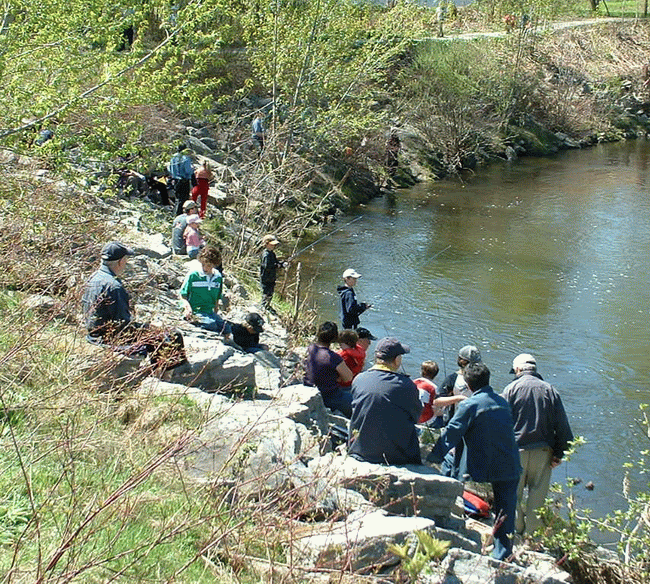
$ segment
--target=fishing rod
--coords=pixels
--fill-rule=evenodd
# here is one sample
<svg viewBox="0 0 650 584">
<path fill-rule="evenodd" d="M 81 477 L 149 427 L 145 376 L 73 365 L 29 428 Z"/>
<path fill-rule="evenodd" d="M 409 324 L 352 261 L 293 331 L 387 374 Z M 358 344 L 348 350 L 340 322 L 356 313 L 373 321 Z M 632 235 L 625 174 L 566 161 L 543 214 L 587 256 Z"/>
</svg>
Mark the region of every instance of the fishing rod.
<svg viewBox="0 0 650 584">
<path fill-rule="evenodd" d="M 397 286 L 402 282 L 398 282 L 386 290 L 378 297 L 373 301 L 373 305 L 374 304 L 378 302 L 382 299 Z M 429 261 L 433 261 L 443 253 L 452 247 L 453 246 L 449 245 L 434 255 Z"/>
<path fill-rule="evenodd" d="M 329 232 L 323 236 L 319 238 L 307 246 L 296 252 L 289 257 L 286 261 L 291 261 L 295 258 L 314 246 L 321 241 L 339 231 L 363 217 L 360 215 L 336 229 Z"/>
</svg>

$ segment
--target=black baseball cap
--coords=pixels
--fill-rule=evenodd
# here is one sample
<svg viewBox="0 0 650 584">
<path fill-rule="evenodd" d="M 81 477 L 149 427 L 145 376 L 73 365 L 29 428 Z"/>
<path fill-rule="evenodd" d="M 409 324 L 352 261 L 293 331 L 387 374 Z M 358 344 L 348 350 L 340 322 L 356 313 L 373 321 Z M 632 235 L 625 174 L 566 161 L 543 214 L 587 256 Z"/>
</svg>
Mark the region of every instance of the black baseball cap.
<svg viewBox="0 0 650 584">
<path fill-rule="evenodd" d="M 121 259 L 126 256 L 132 256 L 136 254 L 132 249 L 117 241 L 112 242 L 108 243 L 103 247 L 101 256 L 102 260 L 107 261 L 117 261 Z"/>
</svg>

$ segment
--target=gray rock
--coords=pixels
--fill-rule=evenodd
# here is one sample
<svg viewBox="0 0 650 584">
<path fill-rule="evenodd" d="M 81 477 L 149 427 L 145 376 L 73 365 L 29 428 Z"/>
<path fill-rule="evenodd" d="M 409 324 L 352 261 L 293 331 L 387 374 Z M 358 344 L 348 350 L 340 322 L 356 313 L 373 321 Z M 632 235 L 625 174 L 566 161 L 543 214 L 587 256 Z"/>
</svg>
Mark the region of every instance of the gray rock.
<svg viewBox="0 0 650 584">
<path fill-rule="evenodd" d="M 273 407 L 269 402 L 243 401 L 238 403 L 212 402 L 207 412 L 210 420 L 197 440 L 184 456 L 185 465 L 190 475 L 196 478 L 223 482 L 234 481 L 239 484 L 239 492 L 248 496 L 258 497 L 263 493 L 289 488 L 296 470 L 295 462 L 305 453 L 318 448 L 318 439 L 294 422 L 285 417 L 286 412 Z"/>
<path fill-rule="evenodd" d="M 376 505 L 393 513 L 409 516 L 416 515 L 436 520 L 440 525 L 444 525 L 456 503 L 456 498 L 462 494 L 463 488 L 462 483 L 448 477 L 441 476 L 435 469 L 422 465 L 410 465 L 401 467 L 377 465 L 358 461 L 350 457 L 328 455 L 309 462 L 309 467 L 316 475 L 333 474 L 338 476 L 341 485 L 360 492 Z"/>
<path fill-rule="evenodd" d="M 399 563 L 399 558 L 387 549 L 390 544 L 401 545 L 416 538 L 414 531 L 435 531 L 435 525 L 432 520 L 420 517 L 404 517 L 390 516 L 383 510 L 365 511 L 343 523 L 327 523 L 314 525 L 312 533 L 306 537 L 294 540 L 292 552 L 297 560 L 311 567 L 335 569 L 348 569 L 354 571 L 376 570 Z"/>
<path fill-rule="evenodd" d="M 453 548 L 449 552 L 441 564 L 430 563 L 417 580 L 418 584 L 567 584 L 566 573 L 556 568 L 549 567 L 549 571 L 538 571 L 533 565 L 525 568 L 515 564 L 502 562 L 494 559 L 464 550 Z"/>
<path fill-rule="evenodd" d="M 137 236 L 133 235 L 129 236 L 129 240 L 124 243 L 132 247 L 137 254 L 145 255 L 150 258 L 161 259 L 166 258 L 172 255 L 172 249 L 166 245 L 166 237 L 159 233 L 148 234 L 138 233 Z"/>
<path fill-rule="evenodd" d="M 277 405 L 290 407 L 298 404 L 304 408 L 305 418 L 295 420 L 308 426 L 314 425 L 320 434 L 327 435 L 329 428 L 327 413 L 320 392 L 317 388 L 298 384 L 285 387 L 279 389 L 275 395 L 275 402 Z"/>
<path fill-rule="evenodd" d="M 19 155 L 12 151 L 7 149 L 0 149 L 0 164 L 4 164 L 6 165 L 13 164 L 17 164 L 19 159 Z"/>
<path fill-rule="evenodd" d="M 197 154 L 202 155 L 206 157 L 213 157 L 214 155 L 212 149 L 207 146 L 203 141 L 198 138 L 194 136 L 189 136 L 186 138 L 186 142 L 189 148 Z"/>
</svg>

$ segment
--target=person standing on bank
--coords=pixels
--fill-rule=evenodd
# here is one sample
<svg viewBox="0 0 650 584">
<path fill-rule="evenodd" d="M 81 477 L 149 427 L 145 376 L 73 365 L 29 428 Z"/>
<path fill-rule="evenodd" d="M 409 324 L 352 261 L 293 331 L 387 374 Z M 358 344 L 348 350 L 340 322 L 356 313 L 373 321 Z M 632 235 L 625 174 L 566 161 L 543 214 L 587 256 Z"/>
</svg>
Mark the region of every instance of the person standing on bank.
<svg viewBox="0 0 650 584">
<path fill-rule="evenodd" d="M 192 199 L 196 203 L 200 197 L 200 208 L 199 215 L 201 219 L 205 219 L 207 204 L 207 200 L 209 192 L 209 183 L 215 177 L 207 160 L 204 160 L 201 166 L 195 171 L 196 184 L 192 189 L 191 193 Z"/>
<path fill-rule="evenodd" d="M 513 360 L 511 373 L 515 373 L 515 378 L 504 390 L 502 396 L 510 406 L 514 422 L 514 429 L 523 471 L 518 484 L 516 529 L 519 534 L 527 533 L 531 535 L 542 525 L 537 512 L 543 505 L 548 493 L 552 469 L 559 464 L 573 436 L 560 396 L 554 387 L 544 381 L 537 371 L 536 360 L 531 354 L 522 353 Z M 527 488 L 527 498 L 524 502 L 524 492 Z"/>
<path fill-rule="evenodd" d="M 120 279 L 126 268 L 129 257 L 135 255 L 134 251 L 116 240 L 104 246 L 101 253 L 101 265 L 88 281 L 82 299 L 82 307 L 86 319 L 87 339 L 91 343 L 110 347 L 114 350 L 128 356 L 140 356 L 149 355 L 152 364 L 164 369 L 171 369 L 187 362 L 182 335 L 177 331 L 170 332 L 132 320 L 130 308 L 130 298 Z"/>
<path fill-rule="evenodd" d="M 261 112 L 257 112 L 254 117 L 252 124 L 252 137 L 258 142 L 259 146 L 259 152 L 260 156 L 264 149 L 265 143 L 265 131 L 263 125 L 263 116 Z"/>
<path fill-rule="evenodd" d="M 180 215 L 183 211 L 183 205 L 189 199 L 190 193 L 190 182 L 194 175 L 193 169 L 190 157 L 183 152 L 186 150 L 185 144 L 179 144 L 177 153 L 172 158 L 168 166 L 168 171 L 174 183 L 174 188 L 176 200 L 176 216 Z"/>
<path fill-rule="evenodd" d="M 304 385 L 317 387 L 321 393 L 325 406 L 332 410 L 338 410 L 349 418 L 351 414 L 351 395 L 349 391 L 344 391 L 339 384 L 353 380 L 353 374 L 340 355 L 330 349 L 330 345 L 338 339 L 338 328 L 336 324 L 328 321 L 320 325 L 317 334 L 316 342 L 309 346 L 304 364 L 305 373 L 304 378 Z"/>
<path fill-rule="evenodd" d="M 378 342 L 375 352 L 375 364 L 368 370 L 356 376 L 352 384 L 352 415 L 349 428 L 348 453 L 356 459 L 372 463 L 394 465 L 421 464 L 421 456 L 416 425 L 422 410 L 422 405 L 417 387 L 407 375 L 398 372 L 402 362 L 402 355 L 410 352 L 410 347 L 401 343 L 395 337 L 385 337 Z"/>
<path fill-rule="evenodd" d="M 494 547 L 492 557 L 505 561 L 512 553 L 512 536 L 515 530 L 515 519 L 517 496 L 517 487 L 521 471 L 518 448 L 515 441 L 514 426 L 508 403 L 501 396 L 497 395 L 489 384 L 491 371 L 481 362 L 468 364 L 462 372 L 472 395 L 458 404 L 453 418 L 427 458 L 428 462 L 441 463 L 446 453 L 463 441 L 467 452 L 467 472 L 472 481 L 491 483 L 494 495 L 493 509 L 495 516 Z"/>
<path fill-rule="evenodd" d="M 342 276 L 344 284 L 337 287 L 337 291 L 340 296 L 341 302 L 341 319 L 343 329 L 356 329 L 360 323 L 359 316 L 373 305 L 363 302 L 358 304 L 354 288 L 361 276 L 353 269 L 346 269 Z"/>
<path fill-rule="evenodd" d="M 176 255 L 187 255 L 187 250 L 184 235 L 185 228 L 187 227 L 187 219 L 188 217 L 196 214 L 196 203 L 191 200 L 187 200 L 183 205 L 184 212 L 176 217 L 175 218 L 172 225 L 172 249 Z"/>
<path fill-rule="evenodd" d="M 277 268 L 286 266 L 286 262 L 281 262 L 277 257 L 274 251 L 277 246 L 280 242 L 273 234 L 267 234 L 262 238 L 262 242 L 264 249 L 262 253 L 260 267 L 260 277 L 262 296 L 262 307 L 270 311 L 277 277 Z"/>
</svg>

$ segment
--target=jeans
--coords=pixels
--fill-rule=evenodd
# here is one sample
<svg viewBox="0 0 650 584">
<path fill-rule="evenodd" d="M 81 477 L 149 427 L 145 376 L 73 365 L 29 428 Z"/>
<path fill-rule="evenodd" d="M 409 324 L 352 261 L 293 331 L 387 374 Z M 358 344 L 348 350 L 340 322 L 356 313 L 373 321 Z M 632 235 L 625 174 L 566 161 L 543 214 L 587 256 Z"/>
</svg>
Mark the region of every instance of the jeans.
<svg viewBox="0 0 650 584">
<path fill-rule="evenodd" d="M 231 335 L 231 326 L 229 322 L 225 320 L 215 313 L 209 314 L 198 314 L 194 324 L 206 330 L 227 336 Z"/>
<path fill-rule="evenodd" d="M 335 392 L 327 396 L 323 396 L 323 399 L 325 406 L 332 410 L 337 410 L 343 413 L 346 418 L 351 418 L 352 414 L 352 410 L 351 406 L 352 400 L 351 392 L 340 389 Z"/>
<path fill-rule="evenodd" d="M 512 539 L 515 529 L 515 518 L 517 499 L 517 492 L 518 480 L 510 480 L 508 481 L 495 481 L 491 483 L 493 488 L 494 498 L 495 529 L 494 532 L 494 549 L 492 553 L 492 557 L 499 560 L 506 560 L 512 553 Z M 499 526 L 496 525 L 501 522 Z"/>
</svg>

